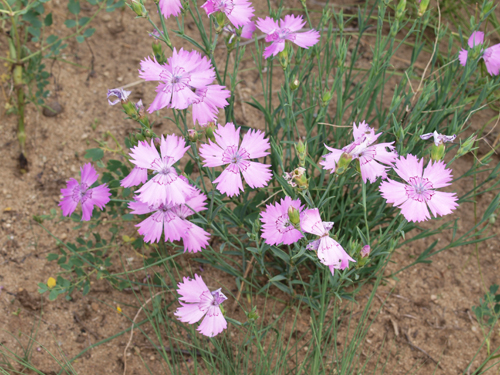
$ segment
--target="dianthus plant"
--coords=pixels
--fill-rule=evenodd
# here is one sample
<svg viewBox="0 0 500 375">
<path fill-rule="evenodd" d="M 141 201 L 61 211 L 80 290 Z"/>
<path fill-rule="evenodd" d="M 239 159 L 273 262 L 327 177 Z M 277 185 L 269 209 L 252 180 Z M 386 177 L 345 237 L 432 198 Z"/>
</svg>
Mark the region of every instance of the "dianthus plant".
<svg viewBox="0 0 500 375">
<path fill-rule="evenodd" d="M 254 6 L 247 0 L 208 0 L 201 6 L 194 1 L 160 0 L 155 9 L 136 2 L 132 10 L 149 21 L 152 28 L 144 31 L 144 39 L 155 37 L 151 56 L 138 56 L 138 77 L 144 80 L 144 96 L 138 104 L 131 101 L 132 94 L 122 88 L 109 88 L 110 104 L 121 104 L 128 118 L 137 124 L 137 130 L 125 139 L 126 150 L 116 147 L 123 160 L 109 160 L 102 184 L 94 186 L 97 176 L 92 165 L 83 166 L 81 182 L 71 179 L 62 193 L 61 207 L 65 216 L 83 206 L 82 220 L 88 220 L 93 207 L 105 208 L 105 215 L 132 220 L 135 225 L 125 227 L 127 238 L 138 237 L 133 243 L 137 250 L 154 249 L 155 257 L 147 258 L 141 272 L 164 261 L 179 272 L 169 274 L 171 283 L 158 282 L 180 300 L 168 308 L 182 323 L 197 324 L 199 333 L 212 337 L 224 331 L 233 309 L 224 310 L 224 305 L 246 304 L 240 296 L 250 285 L 262 293 L 282 293 L 315 309 L 324 298 L 353 298 L 354 288 L 346 288 L 376 275 L 395 248 L 414 240 L 405 234 L 415 229 L 420 239 L 450 227 L 448 221 L 462 203 L 453 179 L 460 178 L 452 162 L 474 148 L 474 138 L 464 139 L 470 116 L 482 107 L 498 86 L 495 45 L 478 52 L 484 40 L 477 31 L 469 42 L 469 50 L 434 48 L 421 38 L 428 23 L 416 16 L 403 25 L 400 10 L 384 22 L 385 2 L 376 1 L 380 22 L 372 23 L 368 6 L 359 13 L 353 38 L 344 34 L 349 22 L 327 7 L 313 17 L 306 7 L 301 12 L 278 9 L 253 19 Z M 398 31 L 415 35 L 411 66 L 388 79 L 386 74 L 393 73 Z M 429 72 L 442 63 L 438 76 L 424 73 L 417 91 L 408 81 L 417 79 L 413 66 L 421 50 L 436 50 L 440 57 L 431 59 Z M 223 285 L 215 276 L 194 274 L 193 262 L 212 266 L 238 279 L 236 285 Z M 376 28 L 377 41 L 364 52 L 371 63 L 362 65 L 358 41 L 366 37 L 365 30 Z M 459 239 L 455 232 L 448 248 L 479 237 L 486 226 L 487 217 Z M 489 153 L 469 173 L 487 173 L 486 181 L 496 181 L 500 167 L 488 169 Z M 468 83 L 477 76 L 476 64 L 482 58 L 488 70 L 480 86 Z M 173 257 L 189 257 L 186 253 L 197 253 L 189 268 L 179 268 Z M 438 218 L 444 221 L 428 230 L 417 227 L 418 223 Z M 464 193 L 468 200 L 481 191 L 477 186 Z M 97 161 L 104 156 L 93 149 L 87 155 Z M 424 263 L 432 253 L 430 249 L 415 261 Z M 319 291 L 318 280 L 327 280 L 330 287 Z M 157 25 L 149 15 L 157 12 L 162 21 Z M 191 47 L 176 45 L 180 38 L 190 43 Z M 101 140 L 100 148 L 110 150 L 112 146 Z M 445 43 L 444 34 L 438 33 L 438 43 Z M 199 36 L 187 26 L 192 21 Z M 492 213 L 498 200 L 487 209 Z M 163 122 L 164 128 L 151 126 Z M 105 167 L 101 160 L 95 166 Z"/>
</svg>

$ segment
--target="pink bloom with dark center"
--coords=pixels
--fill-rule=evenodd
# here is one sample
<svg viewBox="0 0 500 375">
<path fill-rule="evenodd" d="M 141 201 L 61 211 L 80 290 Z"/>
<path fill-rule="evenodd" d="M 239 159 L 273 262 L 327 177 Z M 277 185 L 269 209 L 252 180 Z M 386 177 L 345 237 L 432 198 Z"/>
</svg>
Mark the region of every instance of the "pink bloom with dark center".
<svg viewBox="0 0 500 375">
<path fill-rule="evenodd" d="M 199 252 L 208 245 L 208 239 L 210 234 L 200 227 L 187 220 L 188 217 L 198 212 L 206 209 L 205 205 L 206 197 L 201 191 L 195 190 L 193 194 L 187 198 L 185 204 L 161 204 L 157 206 L 147 204 L 140 201 L 134 201 L 129 203 L 129 208 L 133 209 L 130 213 L 139 215 L 153 213 L 152 215 L 137 225 L 139 234 L 144 235 L 144 242 L 159 242 L 163 232 L 165 241 L 178 241 L 182 239 L 184 244 L 184 252 Z"/>
<path fill-rule="evenodd" d="M 310 250 L 317 250 L 317 255 L 321 263 L 329 267 L 329 268 L 333 276 L 335 269 L 345 270 L 349 265 L 349 261 L 355 262 L 355 260 L 351 258 L 339 243 L 330 237 L 329 232 L 333 227 L 334 222 L 322 222 L 319 211 L 316 207 L 315 209 L 306 209 L 301 215 L 300 223 L 303 231 L 309 233 L 319 236 L 319 238 L 309 243 L 307 247 Z"/>
<path fill-rule="evenodd" d="M 204 318 L 197 330 L 202 334 L 209 337 L 213 337 L 220 333 L 227 328 L 227 323 L 219 306 L 228 298 L 218 289 L 211 292 L 206 285 L 201 277 L 195 274 L 194 279 L 184 277 L 182 283 L 179 283 L 177 291 L 180 296 L 179 299 L 181 306 L 175 313 L 179 320 L 190 324 L 194 324 Z"/>
<path fill-rule="evenodd" d="M 308 49 L 319 41 L 320 35 L 317 30 L 311 30 L 304 32 L 298 32 L 303 28 L 306 23 L 303 19 L 302 16 L 286 15 L 284 19 L 280 19 L 279 23 L 268 16 L 264 19 L 258 19 L 256 25 L 259 29 L 267 35 L 265 39 L 266 42 L 271 42 L 271 44 L 265 48 L 263 55 L 264 58 L 268 58 L 272 55 L 275 56 L 285 48 L 285 43 L 287 40 L 294 43 L 300 47 Z"/>
<path fill-rule="evenodd" d="M 182 9 L 182 5 L 180 0 L 159 0 L 159 4 L 162 15 L 166 18 L 173 16 L 177 17 L 180 13 Z"/>
<path fill-rule="evenodd" d="M 482 56 L 488 72 L 491 76 L 500 75 L 500 43 L 492 46 L 485 49 Z M 468 44 L 470 48 L 484 44 L 484 33 L 479 31 L 474 31 L 471 35 L 468 41 Z M 468 50 L 462 49 L 459 53 L 459 60 L 461 65 L 465 66 L 468 56 Z"/>
<path fill-rule="evenodd" d="M 147 81 L 161 81 L 156 90 L 157 94 L 154 100 L 148 109 L 149 114 L 163 108 L 185 109 L 190 105 L 199 99 L 193 90 L 202 89 L 211 84 L 215 78 L 215 73 L 213 68 L 207 57 L 203 57 L 196 51 L 189 52 L 182 49 L 178 51 L 174 48 L 172 56 L 167 59 L 167 63 L 163 64 L 159 64 L 155 58 L 146 57 L 141 63 L 141 70 L 139 70 L 139 76 Z"/>
<path fill-rule="evenodd" d="M 141 194 L 137 198 L 148 205 L 155 206 L 174 204 L 183 204 L 190 195 L 194 192 L 194 188 L 190 186 L 188 182 L 181 178 L 173 165 L 180 160 L 189 147 L 185 147 L 185 142 L 182 138 L 175 135 L 167 135 L 166 139 L 162 134 L 160 145 L 160 152 L 159 154 L 152 139 L 150 145 L 145 141 L 139 142 L 139 144 L 130 150 L 131 162 L 139 168 L 149 169 L 156 175 L 136 191 Z"/>
<path fill-rule="evenodd" d="M 441 161 L 430 162 L 423 171 L 423 159 L 418 160 L 416 156 L 408 154 L 406 158 L 401 157 L 396 161 L 395 172 L 407 183 L 402 183 L 389 179 L 381 184 L 379 188 L 383 197 L 389 202 L 401 208 L 401 212 L 406 219 L 411 222 L 420 222 L 430 219 L 429 209 L 435 217 L 449 214 L 458 207 L 456 194 L 452 193 L 437 191 L 436 189 L 450 185 L 452 179 L 451 170 L 447 168 L 445 163 Z"/>
<path fill-rule="evenodd" d="M 264 238 L 266 243 L 270 245 L 284 244 L 287 245 L 294 243 L 304 236 L 302 234 L 298 229 L 296 229 L 289 219 L 288 209 L 292 206 L 300 212 L 304 209 L 301 205 L 300 199 L 293 200 L 287 195 L 280 203 L 276 202 L 274 205 L 268 204 L 265 211 L 261 212 L 261 221 L 263 224 L 262 228 L 263 232 L 261 237 Z"/>
<path fill-rule="evenodd" d="M 240 146 L 240 128 L 236 129 L 233 123 L 228 123 L 223 126 L 219 124 L 217 129 L 214 133 L 216 144 L 209 140 L 209 144 L 203 144 L 200 148 L 199 152 L 203 159 L 205 167 L 215 167 L 224 165 L 228 165 L 218 178 L 212 182 L 217 184 L 217 190 L 230 196 L 239 195 L 240 191 L 244 191 L 241 177 L 241 173 L 248 185 L 252 188 L 264 187 L 272 177 L 270 166 L 248 160 L 264 157 L 270 154 L 266 151 L 270 148 L 269 140 L 264 137 L 264 133 L 258 130 L 251 130 L 245 134 Z"/>
<path fill-rule="evenodd" d="M 392 166 L 397 157 L 397 154 L 393 145 L 394 142 L 387 143 L 383 143 L 372 145 L 382 133 L 375 134 L 374 128 L 369 127 L 367 123 L 363 121 L 358 127 L 353 123 L 353 134 L 355 141 L 341 149 L 342 150 L 324 146 L 331 152 L 323 156 L 326 159 L 320 162 L 324 169 L 330 170 L 331 174 L 335 172 L 337 164 L 343 153 L 350 155 L 354 159 L 358 159 L 360 164 L 361 175 L 364 182 L 368 180 L 373 184 L 379 176 L 386 179 L 388 167 L 381 164 Z"/>
<path fill-rule="evenodd" d="M 204 8 L 208 16 L 216 12 L 220 12 L 224 13 L 232 24 L 236 27 L 243 26 L 251 22 L 251 19 L 253 16 L 254 9 L 249 1 L 245 0 L 208 0 L 200 7 Z"/>
<path fill-rule="evenodd" d="M 147 169 L 145 168 L 134 167 L 130 172 L 125 178 L 121 180 L 120 185 L 123 187 L 127 188 L 131 187 L 136 186 L 147 181 Z"/>
<path fill-rule="evenodd" d="M 82 221 L 89 221 L 91 218 L 94 206 L 96 206 L 102 210 L 110 200 L 111 193 L 109 188 L 104 184 L 94 188 L 90 188 L 97 180 L 99 176 L 90 162 L 81 167 L 81 184 L 74 177 L 67 181 L 67 188 L 61 190 L 63 198 L 59 204 L 63 212 L 63 216 L 70 216 L 75 210 L 78 204 L 81 203 L 82 207 Z"/>
</svg>

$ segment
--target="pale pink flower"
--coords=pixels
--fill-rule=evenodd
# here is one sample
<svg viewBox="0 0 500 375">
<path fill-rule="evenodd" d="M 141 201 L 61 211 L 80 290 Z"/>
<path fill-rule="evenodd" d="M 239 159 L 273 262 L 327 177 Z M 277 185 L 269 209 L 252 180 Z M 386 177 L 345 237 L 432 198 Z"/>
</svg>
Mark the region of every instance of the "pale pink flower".
<svg viewBox="0 0 500 375">
<path fill-rule="evenodd" d="M 208 0 L 200 7 L 204 8 L 208 16 L 216 12 L 223 12 L 227 17 L 232 24 L 236 27 L 244 26 L 250 22 L 253 15 L 254 9 L 249 1 L 245 0 Z"/>
<path fill-rule="evenodd" d="M 189 52 L 182 49 L 178 51 L 174 48 L 172 56 L 167 59 L 167 63 L 163 64 L 159 64 L 155 58 L 146 57 L 141 63 L 141 70 L 139 70 L 139 76 L 147 81 L 161 81 L 156 90 L 157 94 L 154 100 L 148 109 L 150 113 L 163 108 L 185 109 L 190 105 L 199 99 L 193 90 L 202 89 L 213 82 L 215 78 L 215 72 L 210 62 L 207 57 L 202 57 L 199 52 L 195 51 Z"/>
<path fill-rule="evenodd" d="M 485 49 L 483 53 L 482 57 L 485 63 L 488 73 L 492 76 L 500 74 L 500 43 L 492 46 Z M 471 35 L 468 41 L 468 44 L 471 49 L 484 43 L 484 33 L 479 31 L 474 31 Z M 462 49 L 459 53 L 459 60 L 461 65 L 465 66 L 468 56 L 468 50 Z"/>
<path fill-rule="evenodd" d="M 374 128 L 369 127 L 367 123 L 363 121 L 358 127 L 353 123 L 353 136 L 355 141 L 341 149 L 341 150 L 324 146 L 331 152 L 323 156 L 326 159 L 320 162 L 324 169 L 330 170 L 331 174 L 335 172 L 337 164 L 340 158 L 343 153 L 350 155 L 354 159 L 358 159 L 360 165 L 361 175 L 364 182 L 368 180 L 373 184 L 379 176 L 385 179 L 389 168 L 379 163 L 382 163 L 391 166 L 397 158 L 397 154 L 393 145 L 394 142 L 387 143 L 383 143 L 372 145 L 382 133 L 375 134 Z M 386 151 L 387 147 L 390 151 Z"/>
<path fill-rule="evenodd" d="M 448 142 L 452 142 L 456 139 L 456 135 L 454 135 L 450 136 L 437 133 L 437 131 L 432 132 L 434 133 L 427 133 L 420 136 L 421 140 L 427 140 L 433 137 L 434 142 L 435 146 L 439 146 L 440 145 Z"/>
<path fill-rule="evenodd" d="M 229 164 L 216 180 L 212 182 L 218 184 L 217 188 L 221 193 L 225 193 L 229 196 L 239 195 L 240 191 L 244 191 L 241 176 L 242 173 L 247 184 L 252 188 L 264 187 L 272 177 L 270 166 L 249 160 L 263 157 L 269 155 L 267 151 L 270 147 L 269 140 L 264 137 L 264 133 L 258 130 L 251 130 L 245 134 L 240 146 L 240 128 L 236 129 L 233 123 L 228 123 L 224 126 L 219 124 L 217 130 L 214 131 L 215 143 L 209 140 L 209 144 L 203 144 L 200 148 L 199 152 L 203 159 L 205 167 L 215 167 Z"/>
<path fill-rule="evenodd" d="M 101 185 L 94 188 L 90 188 L 97 180 L 99 176 L 90 162 L 81 167 L 81 184 L 74 177 L 67 181 L 67 188 L 61 190 L 63 198 L 59 204 L 63 212 L 63 216 L 70 216 L 75 210 L 79 202 L 82 204 L 82 221 L 89 221 L 91 218 L 94 206 L 97 206 L 101 211 L 110 200 L 111 193 L 107 185 Z"/>
<path fill-rule="evenodd" d="M 452 193 L 437 191 L 436 189 L 450 185 L 452 179 L 451 170 L 447 168 L 445 163 L 441 161 L 430 162 L 423 171 L 423 159 L 418 160 L 416 156 L 409 154 L 405 157 L 400 157 L 396 162 L 395 171 L 406 184 L 389 179 L 381 184 L 379 189 L 388 203 L 392 203 L 396 206 L 401 208 L 401 212 L 406 219 L 411 222 L 419 222 L 430 219 L 429 209 L 435 217 L 449 214 L 458 207 L 456 194 Z"/>
<path fill-rule="evenodd" d="M 240 37 L 246 39 L 252 39 L 256 28 L 255 23 L 254 21 L 250 21 L 250 22 L 244 25 L 241 30 Z M 237 36 L 236 29 L 236 28 L 230 25 L 228 25 L 224 27 L 224 31 L 228 32 L 230 35 L 228 43 L 231 43 L 236 36 Z"/>
<path fill-rule="evenodd" d="M 264 238 L 266 243 L 270 245 L 284 244 L 289 245 L 296 242 L 303 237 L 302 233 L 290 222 L 288 211 L 289 207 L 293 207 L 300 212 L 304 209 L 301 205 L 300 199 L 293 200 L 287 195 L 280 203 L 276 202 L 274 205 L 270 204 L 266 206 L 266 210 L 261 213 L 262 228 L 263 232 L 261 237 Z"/>
<path fill-rule="evenodd" d="M 231 96 L 231 92 L 223 86 L 217 85 L 212 85 L 202 88 L 194 90 L 197 98 L 192 105 L 192 113 L 193 121 L 196 125 L 196 120 L 201 126 L 205 126 L 210 122 L 214 122 L 217 120 L 219 108 L 223 108 L 229 104 L 226 99 Z"/>
<path fill-rule="evenodd" d="M 175 135 L 167 135 L 166 139 L 162 134 L 160 145 L 160 156 L 152 139 L 150 145 L 145 141 L 140 142 L 130 151 L 131 162 L 140 168 L 153 170 L 155 176 L 145 183 L 137 192 L 141 194 L 137 198 L 148 205 L 159 207 L 160 205 L 177 204 L 181 204 L 185 203 L 187 197 L 191 195 L 194 191 L 193 187 L 178 175 L 177 171 L 173 165 L 180 160 L 189 147 L 185 147 L 185 142 L 182 138 Z"/>
<path fill-rule="evenodd" d="M 200 251 L 208 245 L 208 239 L 210 234 L 200 227 L 187 220 L 187 218 L 195 213 L 206 209 L 205 205 L 206 197 L 201 191 L 195 190 L 193 194 L 187 198 L 185 204 L 161 204 L 157 206 L 149 205 L 138 200 L 130 202 L 129 205 L 132 214 L 141 215 L 151 213 L 153 214 L 137 225 L 139 234 L 144 235 L 144 242 L 159 242 L 163 232 L 165 242 L 183 240 L 184 248 L 184 252 L 196 252 Z"/>
<path fill-rule="evenodd" d="M 306 209 L 301 215 L 300 224 L 303 231 L 309 233 L 319 236 L 319 238 L 309 243 L 307 247 L 310 250 L 317 250 L 317 255 L 321 263 L 329 267 L 329 268 L 333 276 L 335 268 L 343 270 L 349 266 L 349 261 L 355 262 L 355 260 L 351 258 L 338 242 L 330 237 L 329 232 L 333 227 L 334 222 L 322 222 L 319 211 L 316 207 L 315 209 Z"/>
<path fill-rule="evenodd" d="M 285 43 L 287 40 L 294 43 L 300 47 L 307 49 L 317 43 L 321 35 L 315 30 L 311 30 L 304 32 L 298 32 L 303 28 L 306 23 L 301 16 L 286 15 L 284 19 L 280 19 L 279 23 L 268 16 L 264 19 L 257 19 L 256 27 L 266 34 L 265 42 L 271 42 L 271 44 L 265 48 L 263 55 L 264 58 L 268 58 L 272 55 L 275 56 L 285 48 Z"/>
<path fill-rule="evenodd" d="M 228 298 L 218 289 L 211 293 L 201 277 L 195 274 L 194 279 L 184 277 L 182 283 L 179 283 L 177 291 L 180 296 L 179 299 L 181 306 L 175 313 L 179 320 L 190 324 L 194 324 L 204 318 L 197 330 L 202 334 L 209 337 L 215 336 L 227 328 L 227 323 L 219 306 Z"/>
<path fill-rule="evenodd" d="M 127 188 L 131 187 L 136 186 L 147 181 L 147 169 L 145 168 L 134 167 L 130 172 L 125 178 L 121 180 L 120 185 L 123 187 Z"/>
<path fill-rule="evenodd" d="M 181 0 L 159 0 L 159 4 L 162 15 L 166 18 L 173 16 L 177 17 L 180 13 L 182 9 L 182 7 Z"/>
<path fill-rule="evenodd" d="M 362 258 L 368 257 L 370 255 L 371 249 L 370 245 L 366 245 L 361 249 L 360 254 Z"/>
</svg>

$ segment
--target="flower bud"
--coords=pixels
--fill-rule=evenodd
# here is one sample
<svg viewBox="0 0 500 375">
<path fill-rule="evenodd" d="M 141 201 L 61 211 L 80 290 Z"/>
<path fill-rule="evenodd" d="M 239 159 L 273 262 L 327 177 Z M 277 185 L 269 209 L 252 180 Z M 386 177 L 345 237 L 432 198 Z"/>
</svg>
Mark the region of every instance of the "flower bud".
<svg viewBox="0 0 500 375">
<path fill-rule="evenodd" d="M 480 14 L 480 18 L 481 20 L 485 18 L 488 13 L 489 13 L 493 6 L 493 1 L 489 0 L 491 1 L 488 1 L 482 10 Z"/>
<path fill-rule="evenodd" d="M 128 116 L 133 117 L 137 114 L 137 111 L 135 106 L 136 105 L 129 101 L 123 102 L 122 100 L 122 107 L 125 112 Z"/>
<path fill-rule="evenodd" d="M 166 62 L 166 60 L 160 42 L 156 40 L 152 42 L 152 48 L 154 56 L 158 62 L 158 63 L 162 64 Z"/>
<path fill-rule="evenodd" d="M 406 7 L 406 0 L 400 0 L 396 8 L 396 18 L 397 20 L 401 19 L 405 11 Z"/>
<path fill-rule="evenodd" d="M 213 122 L 209 122 L 211 123 L 208 123 L 206 128 L 205 129 L 205 134 L 207 138 L 208 139 L 209 139 L 213 142 L 215 142 L 214 132 L 215 128 L 215 123 Z"/>
<path fill-rule="evenodd" d="M 288 211 L 288 216 L 291 223 L 295 226 L 299 225 L 300 223 L 300 212 L 295 207 L 291 206 L 289 206 Z"/>
<path fill-rule="evenodd" d="M 340 175 L 344 173 L 348 167 L 352 160 L 352 156 L 351 155 L 343 152 L 336 166 L 335 174 Z"/>
<path fill-rule="evenodd" d="M 421 17 L 423 16 L 426 11 L 428 6 L 430 2 L 430 0 L 421 0 L 419 7 L 418 15 Z"/>
<path fill-rule="evenodd" d="M 305 161 L 307 153 L 307 145 L 302 142 L 302 140 L 299 141 L 299 142 L 295 144 L 295 147 L 298 155 L 299 161 L 299 166 L 303 168 L 305 167 Z"/>
<path fill-rule="evenodd" d="M 305 172 L 306 172 L 305 168 L 300 167 L 295 169 L 292 173 L 293 177 L 293 179 L 300 190 L 304 190 L 308 189 L 308 180 Z"/>
<path fill-rule="evenodd" d="M 288 52 L 286 46 L 285 46 L 284 50 L 278 53 L 278 55 L 279 61 L 283 69 L 287 69 L 286 68 L 288 65 Z"/>
<path fill-rule="evenodd" d="M 476 140 L 476 136 L 475 135 L 471 135 L 463 144 L 462 143 L 457 153 L 456 158 L 460 157 L 477 148 L 478 147 L 473 147 Z"/>
<path fill-rule="evenodd" d="M 225 14 L 222 12 L 217 12 L 215 17 L 218 25 L 216 32 L 218 33 L 222 32 L 223 29 L 225 24 Z"/>
<path fill-rule="evenodd" d="M 146 17 L 147 13 L 146 9 L 145 8 L 142 3 L 136 0 L 132 0 L 131 4 L 129 6 L 136 14 L 139 17 Z"/>
<path fill-rule="evenodd" d="M 200 133 L 195 129 L 188 129 L 188 139 L 192 142 L 197 142 L 200 138 Z"/>
<path fill-rule="evenodd" d="M 248 320 L 252 322 L 258 319 L 259 317 L 258 313 L 257 312 L 257 308 L 255 305 L 250 312 L 246 312 L 246 313 Z"/>
<path fill-rule="evenodd" d="M 329 103 L 333 96 L 332 92 L 330 91 L 325 91 L 322 96 L 322 101 L 321 106 L 325 107 L 328 106 Z"/>
<path fill-rule="evenodd" d="M 290 84 L 290 90 L 293 91 L 297 90 L 300 85 L 300 80 L 299 82 L 298 78 L 295 78 Z"/>
<path fill-rule="evenodd" d="M 368 257 L 371 251 L 370 245 L 364 245 L 366 246 L 362 246 L 364 247 L 362 248 L 360 253 L 362 258 L 364 258 Z"/>
<path fill-rule="evenodd" d="M 138 141 L 144 141 L 145 139 L 145 138 L 142 134 L 138 133 L 139 134 L 135 134 L 135 139 Z"/>
</svg>

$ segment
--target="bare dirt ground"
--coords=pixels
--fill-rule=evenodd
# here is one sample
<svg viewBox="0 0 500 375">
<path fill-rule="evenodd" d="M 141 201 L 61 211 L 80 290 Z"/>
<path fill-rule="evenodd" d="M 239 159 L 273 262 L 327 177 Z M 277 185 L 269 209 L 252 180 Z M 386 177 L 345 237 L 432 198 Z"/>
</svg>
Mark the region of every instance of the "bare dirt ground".
<svg viewBox="0 0 500 375">
<path fill-rule="evenodd" d="M 57 251 L 55 243 L 31 218 L 36 214 L 46 214 L 59 203 L 61 189 L 69 178 L 77 176 L 86 149 L 96 146 L 94 139 L 101 139 L 108 130 L 121 140 L 131 127 L 119 108 L 110 108 L 105 97 L 107 89 L 121 86 L 138 80 L 139 61 L 150 53 L 151 38 L 145 33 L 149 30 L 144 20 L 134 20 L 130 9 L 109 14 L 101 13 L 93 26 L 98 29 L 87 45 L 70 42 L 65 58 L 87 67 L 94 55 L 94 71 L 56 62 L 51 67 L 51 90 L 65 110 L 56 117 L 45 117 L 29 105 L 26 116 L 27 121 L 29 172 L 21 174 L 17 165 L 18 148 L 15 116 L 3 117 L 0 128 L 3 135 L 0 153 L 3 164 L 0 172 L 0 342 L 20 353 L 19 341 L 26 346 L 29 336 L 36 332 L 36 348 L 43 346 L 60 357 L 72 358 L 91 345 L 131 326 L 128 317 L 133 317 L 138 309 L 132 296 L 116 291 L 104 282 L 96 282 L 87 297 L 75 292 L 70 302 L 60 298 L 52 303 L 39 295 L 37 284 L 60 272 L 58 265 L 45 259 L 48 253 Z M 418 374 L 431 374 L 438 365 L 436 374 L 461 374 L 482 343 L 482 333 L 471 309 L 484 294 L 484 287 L 499 282 L 498 271 L 500 264 L 499 241 L 496 237 L 479 245 L 479 255 L 476 259 L 474 246 L 451 249 L 434 256 L 432 264 L 420 264 L 397 275 L 398 280 L 389 278 L 377 293 L 376 308 L 383 304 L 382 311 L 373 324 L 367 338 L 368 350 L 378 351 L 384 341 L 389 360 L 386 369 L 388 373 L 403 374 L 411 370 Z M 72 364 L 78 374 L 122 373 L 123 369 L 123 350 L 129 337 L 125 334 L 87 352 Z M 429 240 L 414 243 L 397 251 L 387 274 L 411 262 L 430 244 Z M 50 374 L 60 369 L 46 351 L 34 349 L 31 360 L 43 373 Z M 263 118 L 249 106 L 239 103 L 237 109 L 238 122 L 257 127 Z M 461 231 L 470 228 L 474 220 L 471 203 L 465 203 L 456 211 Z M 143 374 L 146 370 L 136 351 L 129 350 L 127 362 L 128 374 Z M 150 103 L 154 96 L 153 85 L 141 84 L 133 88 L 133 98 Z M 240 99 L 246 99 L 260 89 L 251 76 L 246 76 L 241 85 Z M 66 14 L 65 1 L 56 1 L 53 5 L 55 27 L 62 25 Z M 75 234 L 70 223 L 48 228 L 58 237 L 66 239 Z M 471 117 L 472 128 L 477 129 L 497 113 L 485 111 Z M 466 156 L 453 165 L 454 175 L 465 173 L 473 157 Z M 210 282 L 217 280 L 230 285 L 232 280 L 206 268 L 203 276 Z M 141 354 L 145 361 L 160 373 L 154 351 L 145 348 Z M 472 180 L 464 178 L 455 185 L 459 195 L 471 188 Z M 484 194 L 477 203 L 480 216 L 492 198 L 493 194 Z M 174 124 L 165 121 L 154 131 L 165 134 L 176 131 Z M 500 345 L 499 332 L 492 339 L 492 348 Z M 242 69 L 253 67 L 253 61 L 249 58 L 243 62 Z M 440 237 L 440 244 L 451 240 L 448 232 Z M 130 266 L 142 266 L 141 258 L 135 257 Z M 188 258 L 185 262 L 195 270 L 200 266 Z M 500 228 L 497 220 L 492 234 L 498 235 Z M 259 1 L 255 8 L 265 9 L 265 1 Z M 141 339 L 137 337 L 132 346 L 141 347 Z M 183 46 L 180 40 L 174 38 L 174 45 Z M 122 306 L 123 314 L 116 312 L 117 305 Z M 361 309 L 364 299 L 361 295 L 358 299 Z M 306 318 L 298 324 L 307 325 Z M 124 244 L 124 252 L 131 251 Z"/>
</svg>

